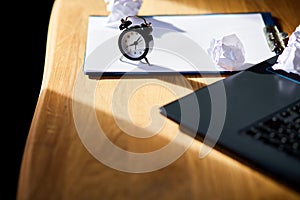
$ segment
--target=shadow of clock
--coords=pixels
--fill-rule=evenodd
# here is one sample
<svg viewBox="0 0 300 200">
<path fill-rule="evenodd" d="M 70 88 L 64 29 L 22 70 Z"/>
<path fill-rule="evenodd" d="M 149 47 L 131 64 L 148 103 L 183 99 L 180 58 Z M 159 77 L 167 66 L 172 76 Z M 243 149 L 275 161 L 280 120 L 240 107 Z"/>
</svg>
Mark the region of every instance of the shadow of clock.
<svg viewBox="0 0 300 200">
<path fill-rule="evenodd" d="M 151 63 L 151 61 L 149 61 L 150 65 L 142 60 L 138 61 L 133 61 L 122 58 L 121 57 L 120 61 L 128 64 L 136 66 L 136 68 L 131 72 L 142 73 L 161 73 L 179 73 L 167 67 L 160 65 L 154 64 L 156 63 Z"/>
<path fill-rule="evenodd" d="M 153 30 L 153 35 L 154 37 L 159 38 L 164 34 L 170 32 L 181 32 L 179 33 L 187 32 L 182 29 L 178 28 L 178 27 L 171 23 L 160 20 L 158 20 L 152 17 L 147 17 L 147 20 L 152 24 Z M 159 31 L 156 31 L 157 28 L 159 28 Z"/>
</svg>

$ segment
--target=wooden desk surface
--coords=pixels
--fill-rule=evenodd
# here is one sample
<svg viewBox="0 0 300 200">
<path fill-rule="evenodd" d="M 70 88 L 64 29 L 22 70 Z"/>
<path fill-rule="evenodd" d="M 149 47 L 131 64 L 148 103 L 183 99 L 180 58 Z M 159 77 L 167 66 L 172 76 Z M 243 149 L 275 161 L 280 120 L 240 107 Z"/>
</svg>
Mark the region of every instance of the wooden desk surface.
<svg viewBox="0 0 300 200">
<path fill-rule="evenodd" d="M 162 105 L 194 90 L 219 79 L 220 78 L 203 79 L 196 77 L 184 77 L 180 76 L 160 77 L 89 80 L 82 73 L 87 27 L 87 19 L 89 15 L 107 15 L 104 0 L 55 0 L 50 22 L 44 75 L 39 97 L 29 134 L 23 158 L 19 182 L 18 200 L 50 199 L 171 199 L 300 199 L 300 195 L 281 184 L 215 150 L 203 158 L 199 158 L 200 141 L 191 141 L 185 134 L 179 133 L 177 124 L 161 117 L 158 113 L 157 105 Z M 291 34 L 300 23 L 300 4 L 297 0 L 157 0 L 145 0 L 139 14 L 144 15 L 169 14 L 194 14 L 224 12 L 237 12 L 270 11 L 277 20 L 281 29 Z M 154 161 L 147 159 L 168 145 L 172 144 L 173 151 L 159 154 Z M 151 123 L 161 123 L 158 131 Z M 98 137 L 103 133 L 106 137 Z M 169 159 L 169 163 L 163 162 Z"/>
</svg>

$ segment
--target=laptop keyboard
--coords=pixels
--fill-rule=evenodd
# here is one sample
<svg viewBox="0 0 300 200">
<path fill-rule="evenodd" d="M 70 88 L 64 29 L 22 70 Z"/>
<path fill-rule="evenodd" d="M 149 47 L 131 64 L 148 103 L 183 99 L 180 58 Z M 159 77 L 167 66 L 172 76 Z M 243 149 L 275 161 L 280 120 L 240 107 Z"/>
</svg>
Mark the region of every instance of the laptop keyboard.
<svg viewBox="0 0 300 200">
<path fill-rule="evenodd" d="M 300 100 L 285 108 L 275 113 L 268 117 L 253 124 L 242 131 L 242 134 L 244 134 L 267 145 L 269 145 L 281 151 L 285 152 L 299 160 L 300 160 L 300 104 Z"/>
</svg>

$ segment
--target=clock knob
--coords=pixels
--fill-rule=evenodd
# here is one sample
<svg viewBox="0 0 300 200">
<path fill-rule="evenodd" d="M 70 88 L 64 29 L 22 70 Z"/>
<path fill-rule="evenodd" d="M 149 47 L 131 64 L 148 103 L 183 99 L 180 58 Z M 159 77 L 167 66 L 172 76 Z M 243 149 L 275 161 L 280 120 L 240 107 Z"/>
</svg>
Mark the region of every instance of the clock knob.
<svg viewBox="0 0 300 200">
<path fill-rule="evenodd" d="M 121 21 L 121 25 L 120 23 L 119 29 L 122 30 L 128 28 L 132 23 L 132 22 L 128 20 L 124 20 L 122 17 Z"/>
</svg>

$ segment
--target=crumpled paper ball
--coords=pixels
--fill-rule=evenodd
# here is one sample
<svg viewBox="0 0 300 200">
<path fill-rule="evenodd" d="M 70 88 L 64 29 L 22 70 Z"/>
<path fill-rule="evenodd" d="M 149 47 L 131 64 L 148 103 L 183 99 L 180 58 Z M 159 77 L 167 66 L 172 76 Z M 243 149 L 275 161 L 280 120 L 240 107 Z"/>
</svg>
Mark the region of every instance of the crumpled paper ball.
<svg viewBox="0 0 300 200">
<path fill-rule="evenodd" d="M 245 60 L 245 52 L 244 47 L 241 41 L 236 34 L 232 34 L 224 36 L 220 39 L 212 39 L 210 43 L 210 46 L 207 51 L 210 56 L 215 64 L 225 69 L 233 71 L 234 70 L 241 67 L 244 64 Z"/>
<path fill-rule="evenodd" d="M 104 0 L 107 5 L 107 11 L 111 12 L 110 13 L 107 18 L 107 22 L 106 22 L 108 26 L 115 26 L 115 27 L 119 25 L 121 19 L 126 17 L 129 16 L 133 16 L 137 15 L 140 9 L 142 4 L 142 0 Z"/>
<path fill-rule="evenodd" d="M 294 32 L 293 32 L 289 38 L 287 45 L 283 51 L 278 57 L 277 62 L 276 64 L 271 67 L 276 70 L 280 69 L 290 73 L 290 72 L 295 73 L 300 75 L 300 25 L 298 25 L 298 26 Z"/>
</svg>

